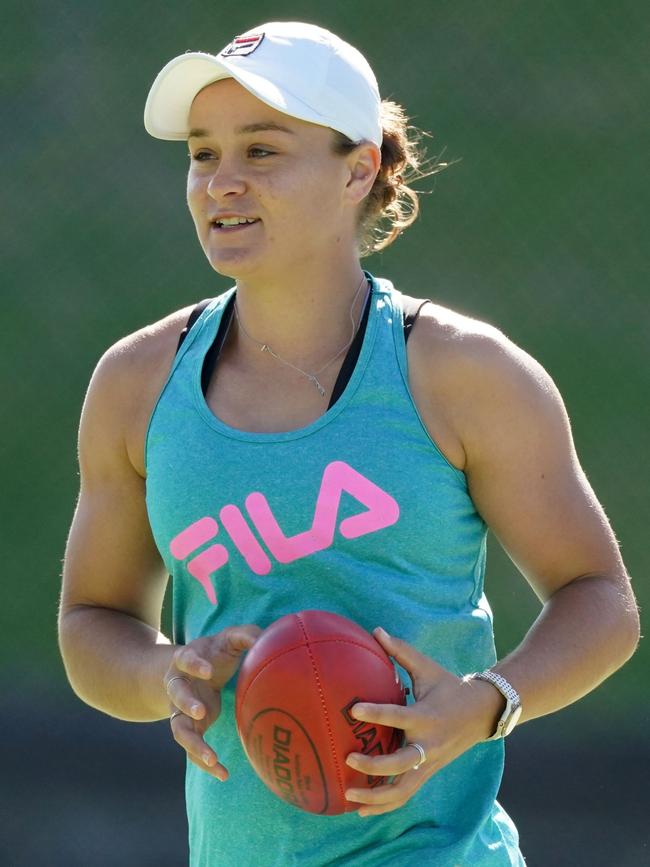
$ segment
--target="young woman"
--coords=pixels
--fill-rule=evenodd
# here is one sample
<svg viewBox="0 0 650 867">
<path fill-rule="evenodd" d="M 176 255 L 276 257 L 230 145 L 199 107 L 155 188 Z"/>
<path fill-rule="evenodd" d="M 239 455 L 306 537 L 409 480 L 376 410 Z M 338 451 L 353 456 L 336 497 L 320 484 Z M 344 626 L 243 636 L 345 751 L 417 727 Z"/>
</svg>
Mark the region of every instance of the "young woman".
<svg viewBox="0 0 650 867">
<path fill-rule="evenodd" d="M 329 32 L 310 24 L 267 23 L 235 39 L 218 55 L 187 53 L 166 64 L 151 88 L 145 112 L 146 129 L 157 138 L 187 141 L 191 157 L 186 197 L 202 248 L 215 271 L 233 278 L 234 286 L 208 303 L 176 349 L 192 305 L 123 339 L 104 354 L 91 380 L 80 424 L 81 491 L 67 547 L 60 615 L 60 645 L 71 685 L 84 701 L 113 716 L 138 722 L 170 717 L 173 736 L 187 754 L 187 801 L 192 865 L 466 865 L 522 865 L 515 826 L 495 800 L 503 767 L 503 737 L 518 723 L 555 711 L 587 693 L 628 659 L 638 642 L 638 620 L 630 583 L 609 523 L 578 462 L 563 401 L 546 370 L 498 330 L 429 301 L 405 297 L 390 282 L 361 269 L 360 257 L 389 243 L 417 215 L 417 199 L 405 182 L 419 160 L 400 106 L 380 100 L 373 72 L 359 52 Z M 413 682 L 413 701 L 406 707 L 359 704 L 351 711 L 357 719 L 400 727 L 405 745 L 389 756 L 347 756 L 349 764 L 368 774 L 394 777 L 391 783 L 347 792 L 356 811 L 328 818 L 302 812 L 270 794 L 248 765 L 238 740 L 233 717 L 234 672 L 262 629 L 284 613 L 307 608 L 333 610 L 369 628 Z M 482 589 L 489 526 L 544 604 L 519 648 L 497 663 L 490 610 Z M 174 643 L 160 633 L 161 608 L 169 573 L 174 577 Z M 352 533 L 342 523 L 361 514 Z"/>
</svg>

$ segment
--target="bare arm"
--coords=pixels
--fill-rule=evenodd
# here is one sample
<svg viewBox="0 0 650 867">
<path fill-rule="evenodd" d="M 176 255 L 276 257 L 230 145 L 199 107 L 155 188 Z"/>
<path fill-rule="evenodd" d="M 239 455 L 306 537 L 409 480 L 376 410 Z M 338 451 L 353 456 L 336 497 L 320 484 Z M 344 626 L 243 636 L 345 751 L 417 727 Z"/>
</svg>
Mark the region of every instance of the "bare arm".
<svg viewBox="0 0 650 867">
<path fill-rule="evenodd" d="M 163 675 L 169 666 L 175 649 L 160 631 L 160 616 L 168 577 L 153 540 L 146 513 L 143 478 L 136 472 L 126 452 L 125 428 L 132 409 L 128 380 L 132 364 L 123 348 L 113 349 L 102 358 L 91 380 L 82 414 L 79 434 L 80 494 L 65 553 L 59 621 L 59 645 L 68 677 L 77 695 L 91 706 L 124 720 L 143 721 L 160 719 L 169 714 L 169 701 L 163 687 Z"/>
<path fill-rule="evenodd" d="M 251 647 L 261 630 L 255 625 L 230 626 L 213 635 L 203 636 L 183 645 L 172 645 L 160 630 L 161 612 L 168 576 L 153 538 L 146 511 L 143 444 L 147 422 L 172 360 L 180 328 L 189 313 L 187 309 L 117 344 L 102 358 L 92 378 L 82 413 L 79 438 L 80 494 L 67 545 L 59 617 L 59 644 L 68 678 L 77 695 L 88 704 L 119 719 L 147 722 L 175 715 L 170 724 L 173 736 L 194 764 L 223 781 L 229 774 L 203 736 L 221 712 L 221 689 L 233 675 L 244 652 Z"/>
<path fill-rule="evenodd" d="M 522 721 L 556 711 L 588 693 L 625 662 L 635 650 L 639 636 L 639 619 L 629 579 L 613 532 L 604 511 L 581 468 L 572 439 L 570 423 L 562 398 L 548 373 L 525 352 L 500 335 L 477 341 L 475 362 L 482 362 L 481 386 L 474 395 L 475 407 L 474 424 L 466 429 L 464 442 L 468 459 L 466 470 L 470 492 L 477 508 L 544 605 L 542 611 L 520 645 L 495 667 L 521 693 L 523 709 Z"/>
<path fill-rule="evenodd" d="M 169 699 L 163 688 L 163 677 L 171 664 L 176 648 L 162 634 L 152 630 L 140 621 L 118 611 L 93 606 L 73 608 L 61 614 L 59 631 L 61 651 L 69 680 L 76 694 L 89 705 L 119 719 L 138 722 L 155 721 L 169 716 Z"/>
</svg>

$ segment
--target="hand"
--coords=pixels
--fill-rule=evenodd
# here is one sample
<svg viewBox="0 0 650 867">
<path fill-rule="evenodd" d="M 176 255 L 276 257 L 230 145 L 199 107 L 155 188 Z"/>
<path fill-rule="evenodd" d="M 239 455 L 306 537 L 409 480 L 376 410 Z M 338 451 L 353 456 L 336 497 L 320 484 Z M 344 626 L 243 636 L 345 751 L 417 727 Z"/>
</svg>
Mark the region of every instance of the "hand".
<svg viewBox="0 0 650 867">
<path fill-rule="evenodd" d="M 182 711 L 171 720 L 171 726 L 175 741 L 186 750 L 188 757 L 194 764 L 224 782 L 228 777 L 228 771 L 218 760 L 217 754 L 208 746 L 203 737 L 208 728 L 215 722 L 221 711 L 221 690 L 237 669 L 243 652 L 251 648 L 262 630 L 254 625 L 229 627 L 214 635 L 198 638 L 178 648 L 164 677 L 164 685 L 170 700 L 170 714 L 176 711 Z"/>
<path fill-rule="evenodd" d="M 404 641 L 390 636 L 380 627 L 372 632 L 383 648 L 407 670 L 412 680 L 415 703 L 409 706 L 360 703 L 353 706 L 350 712 L 355 719 L 395 727 L 404 731 L 406 743 L 419 743 L 424 750 L 426 759 L 416 771 L 413 767 L 422 759 L 416 747 L 406 745 L 391 754 L 374 757 L 352 752 L 346 759 L 348 765 L 370 776 L 397 777 L 392 783 L 370 788 L 347 789 L 346 799 L 364 805 L 357 813 L 361 816 L 379 815 L 404 805 L 432 775 L 476 744 L 492 735 L 505 706 L 505 700 L 492 684 L 477 680 L 463 680 L 445 669 Z"/>
</svg>

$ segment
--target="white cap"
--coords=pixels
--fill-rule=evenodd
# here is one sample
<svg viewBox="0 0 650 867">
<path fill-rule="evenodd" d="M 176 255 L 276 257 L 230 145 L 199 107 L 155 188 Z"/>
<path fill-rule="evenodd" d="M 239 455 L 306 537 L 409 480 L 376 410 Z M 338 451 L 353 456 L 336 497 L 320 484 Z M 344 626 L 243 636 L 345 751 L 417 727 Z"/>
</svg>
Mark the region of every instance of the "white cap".
<svg viewBox="0 0 650 867">
<path fill-rule="evenodd" d="M 189 133 L 189 113 L 194 96 L 208 84 L 226 78 L 233 78 L 261 101 L 288 115 L 340 131 L 354 141 L 369 140 L 381 147 L 380 98 L 376 79 L 370 65 L 358 50 L 329 31 L 314 25 L 297 22 L 271 22 L 256 27 L 237 37 L 216 55 L 202 52 L 188 52 L 169 61 L 158 74 L 149 92 L 144 111 L 144 127 L 154 137 L 166 140 L 187 140 Z"/>
</svg>

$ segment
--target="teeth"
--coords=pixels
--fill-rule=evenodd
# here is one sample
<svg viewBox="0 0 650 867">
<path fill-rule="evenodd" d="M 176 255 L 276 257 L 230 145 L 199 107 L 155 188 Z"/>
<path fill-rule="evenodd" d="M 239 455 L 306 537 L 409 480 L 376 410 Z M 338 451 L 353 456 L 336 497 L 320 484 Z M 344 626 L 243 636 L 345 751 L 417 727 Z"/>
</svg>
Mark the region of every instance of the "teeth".
<svg viewBox="0 0 650 867">
<path fill-rule="evenodd" d="M 255 222 L 255 220 L 246 218 L 240 218 L 235 217 L 231 218 L 224 218 L 221 220 L 216 221 L 217 225 L 228 226 Z"/>
</svg>

